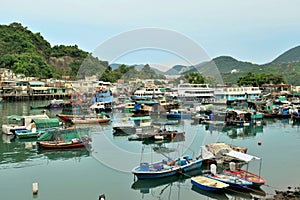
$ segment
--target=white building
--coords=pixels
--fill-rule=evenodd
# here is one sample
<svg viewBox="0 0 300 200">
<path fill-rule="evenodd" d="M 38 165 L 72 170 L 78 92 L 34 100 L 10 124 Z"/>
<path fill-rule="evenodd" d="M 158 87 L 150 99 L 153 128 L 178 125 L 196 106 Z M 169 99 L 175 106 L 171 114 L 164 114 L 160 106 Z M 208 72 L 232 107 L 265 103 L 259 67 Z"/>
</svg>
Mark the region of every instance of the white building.
<svg viewBox="0 0 300 200">
<path fill-rule="evenodd" d="M 238 100 L 252 100 L 258 98 L 261 94 L 261 89 L 260 91 L 259 87 L 255 87 L 249 86 L 251 87 L 247 87 L 229 86 L 231 87 L 225 86 L 221 86 L 223 87 L 219 87 L 215 88 L 214 94 L 215 96 L 215 102 L 222 102 Z"/>
<path fill-rule="evenodd" d="M 209 87 L 208 84 L 194 84 L 184 83 L 178 85 L 178 97 L 188 101 L 200 100 L 207 99 L 213 99 L 214 97 L 214 89 Z"/>
</svg>

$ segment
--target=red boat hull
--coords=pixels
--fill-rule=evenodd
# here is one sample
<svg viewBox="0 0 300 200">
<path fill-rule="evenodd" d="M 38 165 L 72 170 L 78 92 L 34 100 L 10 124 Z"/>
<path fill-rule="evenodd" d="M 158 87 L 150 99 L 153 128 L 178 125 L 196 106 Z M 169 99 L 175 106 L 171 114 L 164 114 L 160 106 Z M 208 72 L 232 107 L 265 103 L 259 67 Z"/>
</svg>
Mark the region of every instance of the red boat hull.
<svg viewBox="0 0 300 200">
<path fill-rule="evenodd" d="M 234 170 L 236 171 L 230 171 L 229 169 L 225 169 L 224 172 L 225 174 L 229 174 L 249 181 L 252 182 L 252 183 L 254 187 L 258 187 L 266 183 L 266 180 L 258 175 L 255 174 L 248 171 L 237 168 L 239 169 Z"/>
<path fill-rule="evenodd" d="M 49 149 L 59 149 L 74 148 L 83 147 L 88 144 L 89 144 L 89 141 L 73 143 L 57 141 L 58 142 L 54 141 L 41 141 L 39 142 L 38 143 L 38 144 L 40 148 Z"/>
</svg>

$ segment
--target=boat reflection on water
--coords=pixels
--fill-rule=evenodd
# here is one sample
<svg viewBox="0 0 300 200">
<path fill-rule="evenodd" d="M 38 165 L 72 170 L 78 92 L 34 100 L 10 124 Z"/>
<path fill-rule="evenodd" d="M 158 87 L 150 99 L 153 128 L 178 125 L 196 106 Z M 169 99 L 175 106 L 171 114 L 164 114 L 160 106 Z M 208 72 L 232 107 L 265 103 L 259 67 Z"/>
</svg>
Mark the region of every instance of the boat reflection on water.
<svg viewBox="0 0 300 200">
<path fill-rule="evenodd" d="M 65 149 L 57 149 L 53 150 L 49 149 L 39 149 L 37 153 L 46 157 L 50 160 L 63 160 L 74 159 L 79 161 L 81 158 L 85 157 L 89 157 L 91 154 L 90 148 L 88 147 L 81 147 L 83 148 Z"/>
<path fill-rule="evenodd" d="M 163 178 L 153 179 L 140 179 L 134 182 L 131 186 L 132 189 L 135 190 L 140 190 L 140 193 L 145 194 L 146 194 L 150 193 L 150 189 L 161 189 L 160 192 L 161 195 L 165 189 L 169 187 L 170 187 L 176 183 L 182 184 L 183 183 L 189 179 L 189 177 L 194 176 L 200 175 L 202 171 L 198 170 L 194 170 L 194 171 L 187 172 L 184 174 L 179 174 L 172 176 Z"/>
<path fill-rule="evenodd" d="M 223 200 L 227 200 L 229 199 L 224 192 L 217 193 L 206 191 L 201 189 L 196 186 L 193 185 L 191 189 L 191 190 L 196 192 L 203 196 L 208 197 L 211 199 Z"/>
</svg>

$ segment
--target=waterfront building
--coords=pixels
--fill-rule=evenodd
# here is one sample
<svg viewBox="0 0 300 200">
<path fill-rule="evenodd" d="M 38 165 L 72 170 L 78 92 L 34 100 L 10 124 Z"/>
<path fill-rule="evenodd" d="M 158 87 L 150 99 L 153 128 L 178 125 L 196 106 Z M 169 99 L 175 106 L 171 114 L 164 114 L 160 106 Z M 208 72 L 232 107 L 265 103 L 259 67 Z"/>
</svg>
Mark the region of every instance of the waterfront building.
<svg viewBox="0 0 300 200">
<path fill-rule="evenodd" d="M 221 86 L 214 88 L 214 92 L 215 102 L 218 103 L 226 103 L 227 101 L 246 100 L 253 100 L 257 98 L 261 95 L 261 90 L 258 88 L 260 87 L 245 86 L 247 87 L 241 86 L 242 87 L 234 86 Z"/>
<path fill-rule="evenodd" d="M 214 89 L 208 86 L 208 84 L 196 84 L 184 83 L 178 85 L 178 98 L 180 98 L 186 101 L 192 101 L 209 102 L 213 101 L 214 97 Z"/>
</svg>

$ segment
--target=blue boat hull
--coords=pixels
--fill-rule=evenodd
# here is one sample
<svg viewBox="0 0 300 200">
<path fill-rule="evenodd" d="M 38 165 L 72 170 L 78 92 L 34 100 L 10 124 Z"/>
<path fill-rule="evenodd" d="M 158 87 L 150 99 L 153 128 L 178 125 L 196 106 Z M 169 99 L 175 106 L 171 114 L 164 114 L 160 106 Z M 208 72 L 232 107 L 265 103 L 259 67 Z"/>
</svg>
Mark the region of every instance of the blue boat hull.
<svg viewBox="0 0 300 200">
<path fill-rule="evenodd" d="M 222 192 L 224 191 L 223 188 L 220 188 L 212 187 L 200 184 L 198 182 L 191 180 L 191 183 L 198 188 L 204 190 L 212 192 Z"/>
<path fill-rule="evenodd" d="M 183 174 L 181 173 L 191 171 L 193 170 L 200 169 L 202 165 L 202 160 L 197 160 L 182 166 L 175 167 L 169 170 L 163 171 L 165 170 L 155 171 L 141 171 L 139 167 L 135 168 L 132 173 L 139 179 L 151 179 L 167 177 L 175 175 L 179 173 L 179 174 Z"/>
</svg>

